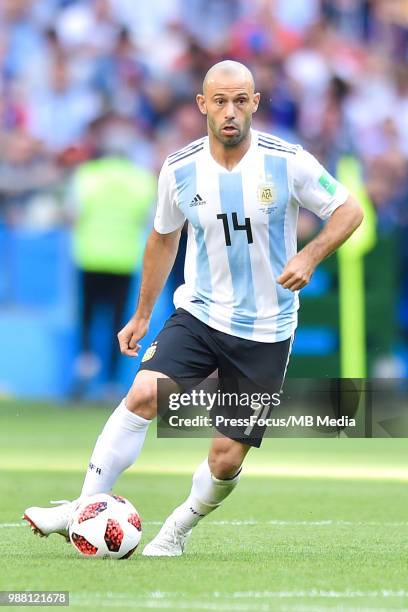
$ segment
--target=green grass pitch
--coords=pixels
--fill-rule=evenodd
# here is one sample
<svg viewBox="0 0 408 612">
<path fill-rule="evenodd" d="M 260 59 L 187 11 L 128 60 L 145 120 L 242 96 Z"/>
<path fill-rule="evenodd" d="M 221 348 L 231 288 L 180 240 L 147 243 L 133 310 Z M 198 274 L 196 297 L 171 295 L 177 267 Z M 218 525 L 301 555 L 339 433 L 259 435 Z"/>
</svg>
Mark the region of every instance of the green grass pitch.
<svg viewBox="0 0 408 612">
<path fill-rule="evenodd" d="M 195 530 L 184 557 L 172 559 L 147 559 L 136 553 L 127 561 L 80 558 L 60 536 L 37 538 L 21 522 L 22 512 L 27 505 L 48 505 L 49 500 L 77 497 L 92 446 L 107 416 L 107 408 L 61 406 L 0 402 L 0 590 L 69 590 L 71 609 L 116 608 L 122 610 L 213 610 L 241 612 L 408 609 L 408 439 L 363 440 L 321 439 L 266 440 L 260 450 L 251 451 L 240 485 L 220 509 L 201 522 Z M 191 474 L 206 452 L 208 440 L 158 440 L 153 426 L 141 458 L 118 482 L 114 491 L 130 498 L 143 517 L 143 546 L 158 530 L 161 522 L 189 491 Z"/>
</svg>

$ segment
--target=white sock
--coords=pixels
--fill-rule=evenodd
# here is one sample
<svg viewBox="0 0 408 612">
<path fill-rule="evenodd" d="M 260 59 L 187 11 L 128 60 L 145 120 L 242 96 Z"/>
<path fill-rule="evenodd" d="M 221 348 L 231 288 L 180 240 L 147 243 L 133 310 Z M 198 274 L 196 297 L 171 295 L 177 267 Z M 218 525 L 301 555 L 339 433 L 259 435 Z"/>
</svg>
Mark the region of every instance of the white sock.
<svg viewBox="0 0 408 612">
<path fill-rule="evenodd" d="M 148 426 L 152 422 L 133 413 L 126 408 L 125 400 L 123 400 L 108 419 L 95 445 L 90 461 L 81 492 L 81 498 L 99 493 L 108 493 L 112 488 L 119 475 L 135 461 L 142 449 Z"/>
<path fill-rule="evenodd" d="M 176 521 L 178 526 L 187 531 L 193 527 L 205 516 L 217 508 L 222 502 L 232 491 L 238 483 L 240 477 L 241 469 L 231 478 L 223 480 L 215 478 L 211 473 L 207 458 L 198 467 L 193 476 L 193 482 L 190 494 L 186 501 L 173 511 L 172 516 Z"/>
</svg>

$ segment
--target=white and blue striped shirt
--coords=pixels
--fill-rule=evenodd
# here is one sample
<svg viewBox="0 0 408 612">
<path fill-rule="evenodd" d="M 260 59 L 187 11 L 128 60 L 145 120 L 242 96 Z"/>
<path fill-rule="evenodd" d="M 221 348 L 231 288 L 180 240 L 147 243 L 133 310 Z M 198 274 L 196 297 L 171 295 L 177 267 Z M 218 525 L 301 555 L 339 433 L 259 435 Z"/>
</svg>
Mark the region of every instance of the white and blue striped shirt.
<svg viewBox="0 0 408 612">
<path fill-rule="evenodd" d="M 157 232 L 164 234 L 174 231 L 188 221 L 188 239 L 185 266 L 185 283 L 176 290 L 174 297 L 175 306 L 183 308 L 213 328 L 235 336 L 262 342 L 276 342 L 290 338 L 297 324 L 298 294 L 284 288 L 276 282 L 286 263 L 297 251 L 296 230 L 299 206 L 309 209 L 325 220 L 348 198 L 348 191 L 328 174 L 315 158 L 298 146 L 262 132 L 251 130 L 251 146 L 231 172 L 217 163 L 210 153 L 208 137 L 195 141 L 166 159 L 159 177 L 158 202 L 154 226 Z"/>
</svg>

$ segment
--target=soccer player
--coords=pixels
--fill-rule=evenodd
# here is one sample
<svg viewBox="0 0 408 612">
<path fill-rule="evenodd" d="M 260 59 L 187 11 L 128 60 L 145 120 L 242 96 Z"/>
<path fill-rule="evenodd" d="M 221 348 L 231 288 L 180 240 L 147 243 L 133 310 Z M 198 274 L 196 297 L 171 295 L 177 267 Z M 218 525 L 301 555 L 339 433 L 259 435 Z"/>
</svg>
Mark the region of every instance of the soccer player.
<svg viewBox="0 0 408 612">
<path fill-rule="evenodd" d="M 326 172 L 314 157 L 298 146 L 251 128 L 251 120 L 258 107 L 260 94 L 255 92 L 252 74 L 243 64 L 224 60 L 210 68 L 204 79 L 202 94 L 197 95 L 198 109 L 207 117 L 208 135 L 168 156 L 160 173 L 156 217 L 145 250 L 141 288 L 136 313 L 118 335 L 121 352 L 129 356 L 138 355 L 140 339 L 146 334 L 154 304 L 173 266 L 183 225 L 188 220 L 188 242 L 185 266 L 185 284 L 176 290 L 174 298 L 176 310 L 145 354 L 129 393 L 108 419 L 95 445 L 79 499 L 93 494 L 109 492 L 120 474 L 136 460 L 142 448 L 148 426 L 156 415 L 158 379 L 167 378 L 176 384 L 187 379 L 206 379 L 217 367 L 220 383 L 233 379 L 244 379 L 259 388 L 266 388 L 271 381 L 283 382 L 297 321 L 298 291 L 308 283 L 316 266 L 346 240 L 362 221 L 362 210 L 347 190 Z M 177 556 L 183 553 L 186 540 L 197 523 L 221 504 L 238 483 L 244 458 L 252 445 L 259 448 L 264 430 L 256 426 L 231 433 L 221 431 L 212 441 L 208 456 L 196 469 L 188 498 L 170 514 L 156 537 L 144 549 L 143 554 L 149 556 Z M 45 535 L 56 532 L 66 536 L 69 519 L 78 502 L 74 500 L 52 508 L 28 507 L 24 516 L 36 532 Z M 300 205 L 328 221 L 319 234 L 296 254 L 296 225 Z"/>
</svg>

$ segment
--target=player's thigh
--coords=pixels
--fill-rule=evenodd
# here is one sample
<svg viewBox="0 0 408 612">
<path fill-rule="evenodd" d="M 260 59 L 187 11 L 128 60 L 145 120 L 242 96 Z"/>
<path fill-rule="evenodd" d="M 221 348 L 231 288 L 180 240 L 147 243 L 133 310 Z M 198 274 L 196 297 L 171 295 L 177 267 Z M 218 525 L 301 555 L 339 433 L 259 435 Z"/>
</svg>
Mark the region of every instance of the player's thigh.
<svg viewBox="0 0 408 612">
<path fill-rule="evenodd" d="M 158 380 L 163 379 L 167 379 L 169 383 L 166 383 L 170 392 L 176 392 L 180 389 L 179 385 L 163 373 L 149 370 L 140 370 L 136 375 L 132 385 L 126 397 L 126 405 L 129 410 L 142 417 L 147 419 L 151 419 L 155 417 L 157 413 L 157 396 Z"/>
<path fill-rule="evenodd" d="M 212 441 L 209 453 L 208 460 L 211 473 L 217 478 L 222 479 L 230 478 L 236 475 L 240 468 L 251 446 L 242 442 L 231 439 L 219 433 Z"/>
</svg>

